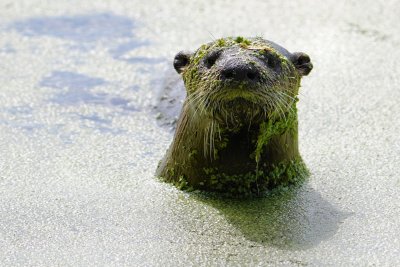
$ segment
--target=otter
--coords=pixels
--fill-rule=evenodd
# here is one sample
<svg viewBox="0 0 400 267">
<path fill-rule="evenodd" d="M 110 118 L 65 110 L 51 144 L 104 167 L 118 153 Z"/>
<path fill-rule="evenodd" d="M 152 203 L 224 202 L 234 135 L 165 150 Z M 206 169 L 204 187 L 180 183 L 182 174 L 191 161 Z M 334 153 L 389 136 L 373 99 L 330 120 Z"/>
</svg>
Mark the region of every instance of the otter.
<svg viewBox="0 0 400 267">
<path fill-rule="evenodd" d="M 170 182 L 182 189 L 197 189 L 218 192 L 235 196 L 246 196 L 259 195 L 279 186 L 287 186 L 304 180 L 309 173 L 301 157 L 298 147 L 298 123 L 296 106 L 301 78 L 309 74 L 313 67 L 309 55 L 299 52 L 292 53 L 273 42 L 260 38 L 226 37 L 203 45 L 195 52 L 180 52 L 175 56 L 173 64 L 176 71 L 182 76 L 186 90 L 186 95 L 172 143 L 158 166 L 156 175 L 165 181 Z"/>
</svg>

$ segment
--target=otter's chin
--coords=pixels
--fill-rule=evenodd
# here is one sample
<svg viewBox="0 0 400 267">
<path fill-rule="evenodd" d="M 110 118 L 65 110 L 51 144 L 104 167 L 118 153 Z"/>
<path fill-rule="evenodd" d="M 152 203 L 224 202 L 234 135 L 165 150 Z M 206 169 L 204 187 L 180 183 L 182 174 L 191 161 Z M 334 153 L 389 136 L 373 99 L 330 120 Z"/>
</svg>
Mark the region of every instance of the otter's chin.
<svg viewBox="0 0 400 267">
<path fill-rule="evenodd" d="M 237 110 L 239 111 L 244 110 L 251 109 L 249 108 L 254 107 L 255 103 L 253 102 L 251 98 L 241 97 L 237 97 L 227 100 L 224 101 L 224 106 L 227 108 L 232 109 L 232 111 Z"/>
<path fill-rule="evenodd" d="M 240 101 L 255 102 L 257 97 L 255 93 L 255 91 L 258 89 L 251 86 L 246 86 L 243 84 L 240 86 L 235 86 L 231 84 L 232 85 L 226 86 L 224 87 L 222 91 L 221 99 L 225 102 L 236 101 Z"/>
<path fill-rule="evenodd" d="M 236 97 L 236 98 L 225 100 L 221 102 L 218 110 L 214 114 L 216 119 L 228 127 L 235 128 L 241 125 L 245 125 L 259 121 L 261 122 L 265 117 L 265 110 L 257 104 L 250 99 L 245 98 L 241 97 Z"/>
</svg>

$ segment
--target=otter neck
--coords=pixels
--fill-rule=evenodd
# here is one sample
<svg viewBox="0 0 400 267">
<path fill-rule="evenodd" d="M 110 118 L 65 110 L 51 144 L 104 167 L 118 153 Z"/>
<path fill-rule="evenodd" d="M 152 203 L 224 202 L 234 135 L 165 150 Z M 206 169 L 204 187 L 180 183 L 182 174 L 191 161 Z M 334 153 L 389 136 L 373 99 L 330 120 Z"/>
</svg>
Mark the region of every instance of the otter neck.
<svg viewBox="0 0 400 267">
<path fill-rule="evenodd" d="M 213 119 L 208 115 L 195 110 L 185 101 L 174 139 L 166 156 L 166 166 L 159 166 L 165 170 L 173 170 L 174 176 L 182 175 L 192 184 L 202 184 L 207 177 L 207 170 L 219 167 L 217 171 L 231 175 L 235 175 L 269 168 L 273 165 L 283 161 L 292 160 L 299 157 L 297 135 L 297 117 L 295 109 L 291 115 L 278 120 L 271 120 L 260 123 L 245 124 L 233 129 L 226 126 Z M 165 177 L 169 174 L 159 174 Z M 178 176 L 171 179 L 178 179 Z"/>
</svg>

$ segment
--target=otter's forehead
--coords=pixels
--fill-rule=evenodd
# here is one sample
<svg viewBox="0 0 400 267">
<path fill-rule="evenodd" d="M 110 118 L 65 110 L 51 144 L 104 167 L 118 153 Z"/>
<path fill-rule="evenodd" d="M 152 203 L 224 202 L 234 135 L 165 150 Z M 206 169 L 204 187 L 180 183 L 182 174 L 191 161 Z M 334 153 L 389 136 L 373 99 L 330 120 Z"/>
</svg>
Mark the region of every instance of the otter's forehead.
<svg viewBox="0 0 400 267">
<path fill-rule="evenodd" d="M 268 50 L 286 58 L 286 59 L 290 59 L 291 53 L 287 50 L 281 46 L 271 41 L 266 40 L 260 37 L 247 38 L 241 37 L 229 37 L 225 38 L 221 38 L 212 42 L 203 45 L 196 51 L 195 56 L 198 57 L 202 57 L 206 53 L 213 50 L 218 49 L 223 49 L 230 53 L 234 53 L 240 49 L 257 50 Z"/>
</svg>

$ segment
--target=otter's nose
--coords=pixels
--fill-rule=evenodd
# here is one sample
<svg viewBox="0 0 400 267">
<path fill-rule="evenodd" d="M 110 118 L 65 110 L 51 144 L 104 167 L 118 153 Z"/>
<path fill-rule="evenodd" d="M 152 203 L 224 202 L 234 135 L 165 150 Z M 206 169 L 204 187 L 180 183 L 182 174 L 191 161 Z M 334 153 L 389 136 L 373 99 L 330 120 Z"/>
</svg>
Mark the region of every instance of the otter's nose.
<svg viewBox="0 0 400 267">
<path fill-rule="evenodd" d="M 253 82 L 257 82 L 259 79 L 260 74 L 257 69 L 252 66 L 248 64 L 243 63 L 241 64 L 228 64 L 230 65 L 224 67 L 221 71 L 221 79 L 224 80 L 244 81 Z"/>
</svg>

